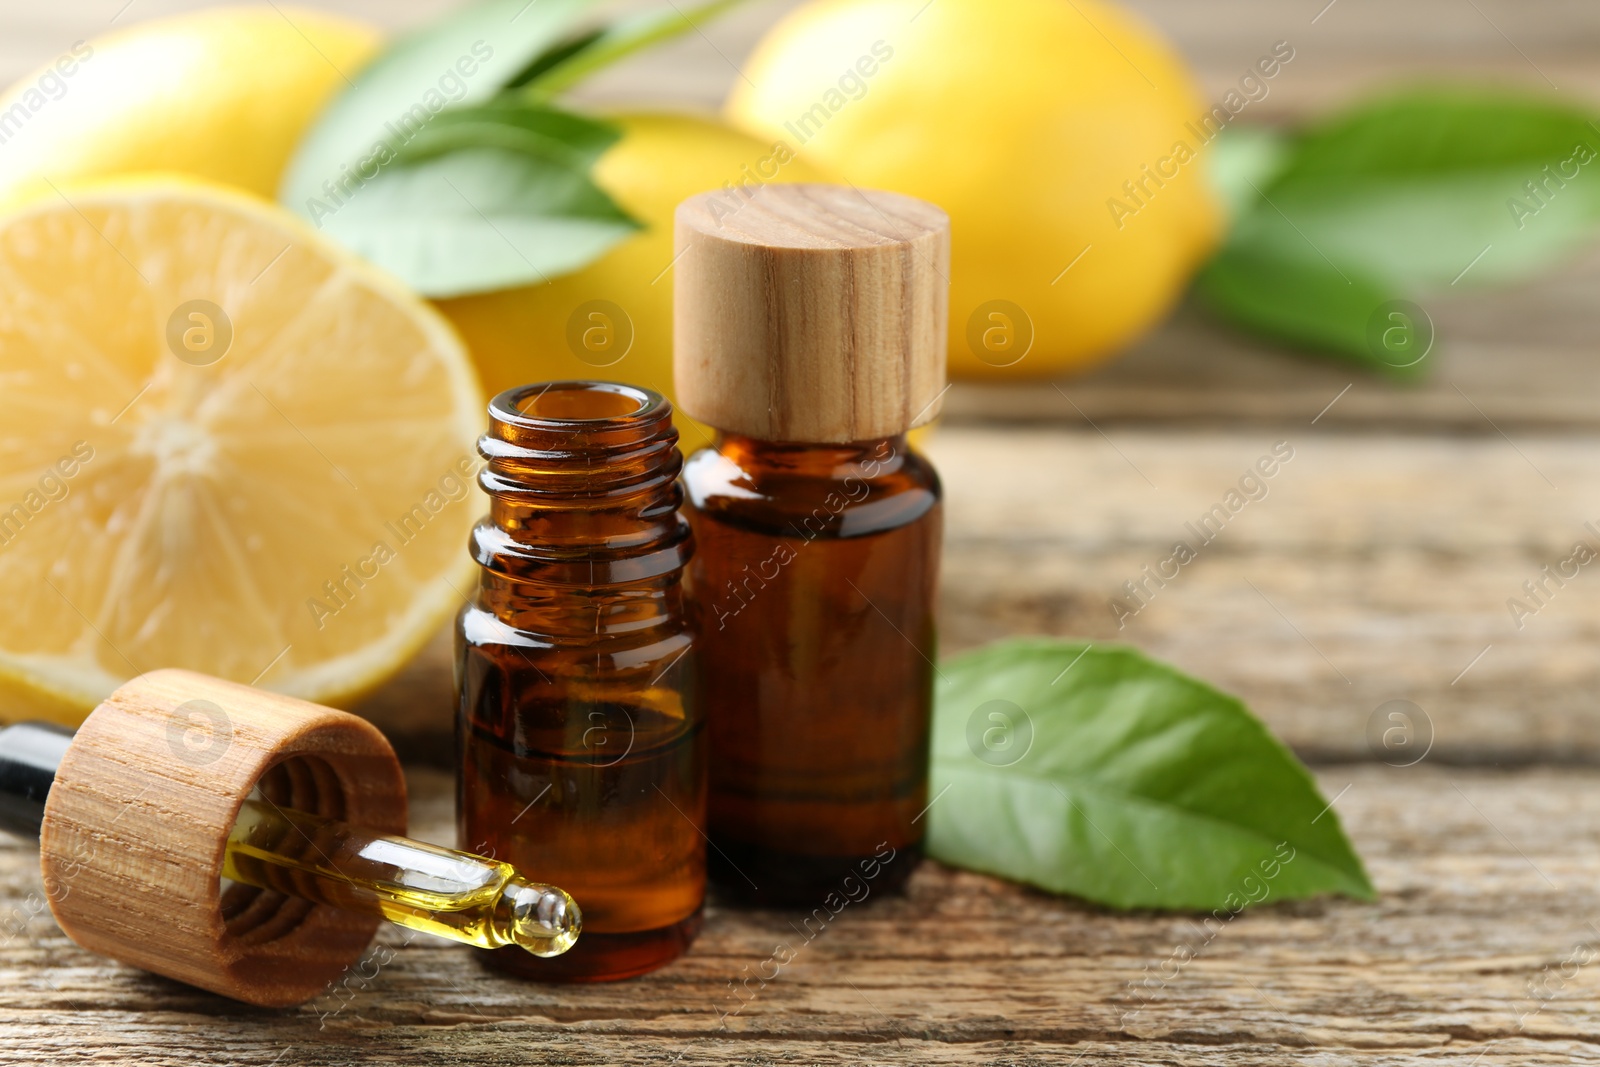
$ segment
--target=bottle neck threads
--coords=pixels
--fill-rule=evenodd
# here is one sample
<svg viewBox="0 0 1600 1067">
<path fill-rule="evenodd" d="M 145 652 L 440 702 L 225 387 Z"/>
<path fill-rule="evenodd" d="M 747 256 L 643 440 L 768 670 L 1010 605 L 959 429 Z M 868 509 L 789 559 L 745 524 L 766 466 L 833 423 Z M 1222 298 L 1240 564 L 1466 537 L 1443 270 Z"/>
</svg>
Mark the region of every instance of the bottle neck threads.
<svg viewBox="0 0 1600 1067">
<path fill-rule="evenodd" d="M 529 386 L 502 393 L 490 403 L 490 428 L 478 443 L 485 464 L 478 481 L 490 498 L 490 511 L 472 533 L 472 553 L 484 571 L 482 587 L 486 597 L 546 598 L 567 593 L 648 591 L 674 582 L 693 550 L 687 521 L 678 513 L 683 494 L 677 480 L 682 464 L 669 401 L 653 391 L 605 382 L 569 381 Z"/>
</svg>

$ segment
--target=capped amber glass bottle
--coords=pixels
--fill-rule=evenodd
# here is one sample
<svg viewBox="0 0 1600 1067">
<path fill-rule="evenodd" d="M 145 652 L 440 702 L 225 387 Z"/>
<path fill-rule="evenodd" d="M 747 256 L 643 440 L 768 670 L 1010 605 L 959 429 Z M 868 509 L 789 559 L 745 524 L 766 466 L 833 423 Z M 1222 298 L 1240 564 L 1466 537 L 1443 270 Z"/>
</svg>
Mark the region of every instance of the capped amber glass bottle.
<svg viewBox="0 0 1600 1067">
<path fill-rule="evenodd" d="M 708 857 L 714 874 L 736 894 L 760 901 L 814 904 L 872 857 L 894 856 L 872 887 L 889 890 L 905 880 L 920 852 L 926 787 L 935 631 L 934 614 L 941 528 L 938 479 L 925 459 L 908 449 L 904 436 L 833 446 L 764 442 L 735 434 L 720 434 L 715 445 L 692 456 L 684 472 L 700 551 L 693 569 L 698 601 L 712 752 L 711 828 L 717 847 Z"/>
<path fill-rule="evenodd" d="M 570 892 L 584 913 L 584 935 L 572 951 L 551 960 L 499 949 L 489 956 L 494 965 L 530 977 L 557 980 L 616 980 L 652 970 L 682 953 L 698 930 L 705 885 L 705 753 L 696 654 L 685 607 L 683 568 L 693 554 L 693 536 L 679 509 L 681 459 L 668 401 L 651 391 L 607 383 L 559 382 L 508 391 L 491 401 L 490 428 L 478 446 L 487 463 L 478 480 L 490 497 L 490 513 L 474 530 L 471 549 L 482 569 L 479 592 L 458 618 L 459 839 L 468 850 L 536 869 Z"/>
<path fill-rule="evenodd" d="M 939 481 L 928 461 L 910 449 L 904 432 L 936 415 L 943 388 L 949 221 L 934 207 L 903 196 L 827 186 L 767 186 L 733 209 L 715 192 L 679 206 L 676 317 L 676 381 L 682 411 L 716 430 L 713 442 L 690 457 L 684 470 L 689 514 L 700 550 L 691 566 L 711 744 L 709 812 L 712 874 L 733 896 L 756 902 L 817 905 L 853 875 L 884 891 L 902 883 L 920 857 L 924 826 L 935 645 L 935 605 L 942 527 Z"/>
</svg>

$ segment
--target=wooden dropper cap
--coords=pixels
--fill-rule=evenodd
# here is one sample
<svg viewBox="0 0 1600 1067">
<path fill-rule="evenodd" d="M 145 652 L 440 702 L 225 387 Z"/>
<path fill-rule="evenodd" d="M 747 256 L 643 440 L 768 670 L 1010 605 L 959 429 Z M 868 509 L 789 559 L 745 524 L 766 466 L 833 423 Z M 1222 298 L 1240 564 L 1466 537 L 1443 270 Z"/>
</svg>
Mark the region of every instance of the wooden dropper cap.
<svg viewBox="0 0 1600 1067">
<path fill-rule="evenodd" d="M 923 201 L 893 193 L 819 184 L 778 184 L 734 192 L 721 190 L 690 197 L 676 211 L 675 388 L 677 405 L 687 416 L 721 430 L 766 440 L 823 443 L 858 441 L 897 435 L 936 417 L 945 385 L 950 223 L 943 211 Z"/>
<path fill-rule="evenodd" d="M 41 864 L 50 908 L 63 931 L 78 944 L 126 963 L 256 1005 L 279 1007 L 301 1003 L 320 994 L 363 954 L 381 920 L 236 884 L 224 895 L 221 879 L 226 844 L 242 803 L 257 786 L 276 804 L 351 822 L 377 833 L 403 834 L 407 825 L 404 775 L 392 748 L 377 729 L 356 716 L 187 671 L 163 670 L 143 675 L 122 686 L 90 715 L 68 746 L 49 789 L 40 836 Z"/>
</svg>

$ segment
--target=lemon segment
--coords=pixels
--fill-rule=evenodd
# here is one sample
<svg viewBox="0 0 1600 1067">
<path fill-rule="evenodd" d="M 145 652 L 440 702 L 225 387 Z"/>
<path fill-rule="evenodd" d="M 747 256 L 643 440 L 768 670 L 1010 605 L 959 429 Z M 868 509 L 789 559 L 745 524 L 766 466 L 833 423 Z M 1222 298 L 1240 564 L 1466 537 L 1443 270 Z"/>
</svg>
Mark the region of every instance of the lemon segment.
<svg viewBox="0 0 1600 1067">
<path fill-rule="evenodd" d="M 185 667 L 323 702 L 358 694 L 399 668 L 458 605 L 472 575 L 464 541 L 479 505 L 471 480 L 484 404 L 467 355 L 448 324 L 425 303 L 266 202 L 198 181 L 150 180 L 54 194 L 0 219 L 0 603 L 0 691 L 61 719 L 80 715 L 128 677 L 159 667 Z"/>
</svg>

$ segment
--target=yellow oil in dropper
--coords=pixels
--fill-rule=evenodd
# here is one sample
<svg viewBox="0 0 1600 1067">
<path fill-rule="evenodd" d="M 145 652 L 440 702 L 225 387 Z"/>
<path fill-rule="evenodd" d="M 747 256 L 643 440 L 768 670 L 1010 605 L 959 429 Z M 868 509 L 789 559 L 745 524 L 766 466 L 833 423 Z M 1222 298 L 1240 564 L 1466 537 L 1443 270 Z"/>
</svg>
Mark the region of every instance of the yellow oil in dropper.
<svg viewBox="0 0 1600 1067">
<path fill-rule="evenodd" d="M 400 837 L 370 833 L 340 821 L 279 806 L 258 788 L 242 805 L 226 844 L 223 878 L 347 911 L 376 915 L 402 926 L 486 949 L 516 945 L 539 957 L 558 956 L 576 943 L 582 927 L 581 910 L 569 894 L 554 886 L 533 882 L 508 863 Z M 56 724 L 32 722 L 0 727 L 0 829 L 38 841 L 51 783 L 74 735 Z"/>
<path fill-rule="evenodd" d="M 223 873 L 230 880 L 346 910 L 377 914 L 398 925 L 483 948 L 516 945 L 539 957 L 558 956 L 574 946 L 581 929 L 581 911 L 564 890 L 527 880 L 510 864 L 405 838 L 370 834 L 338 821 L 278 806 L 258 793 L 245 801 L 227 844 Z"/>
</svg>

